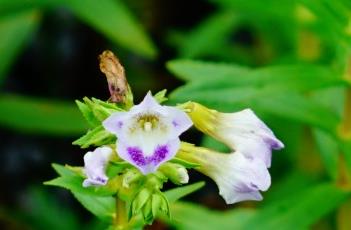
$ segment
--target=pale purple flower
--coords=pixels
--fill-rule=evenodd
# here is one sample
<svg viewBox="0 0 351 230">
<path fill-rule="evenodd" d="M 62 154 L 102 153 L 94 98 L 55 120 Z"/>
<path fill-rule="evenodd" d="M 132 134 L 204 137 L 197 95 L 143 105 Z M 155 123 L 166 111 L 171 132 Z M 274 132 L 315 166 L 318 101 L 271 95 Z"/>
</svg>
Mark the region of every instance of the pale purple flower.
<svg viewBox="0 0 351 230">
<path fill-rule="evenodd" d="M 111 148 L 105 146 L 103 147 L 96 148 L 92 153 L 91 151 L 87 152 L 84 156 L 84 173 L 87 177 L 88 178 L 83 181 L 83 187 L 94 186 L 99 186 L 106 185 L 108 178 L 105 173 L 106 166 L 113 151 Z"/>
<path fill-rule="evenodd" d="M 263 200 L 260 191 L 265 191 L 270 187 L 271 181 L 270 175 L 264 162 L 258 158 L 252 158 L 252 159 L 245 157 L 242 153 L 237 151 L 233 153 L 227 154 L 219 153 L 205 148 L 197 147 L 187 144 L 183 144 L 181 150 L 177 156 L 178 157 L 198 163 L 201 166 L 195 169 L 208 176 L 215 181 L 219 189 L 219 193 L 224 199 L 227 204 L 231 204 L 246 200 Z"/>
<path fill-rule="evenodd" d="M 128 112 L 118 112 L 114 113 L 103 122 L 105 129 L 117 136 L 117 153 L 121 158 L 138 168 L 144 174 L 155 172 L 161 164 L 173 158 L 180 146 L 179 135 L 192 126 L 191 120 L 186 113 L 181 110 L 174 107 L 166 106 L 161 106 L 152 96 L 149 92 L 141 103 L 132 107 Z"/>
<path fill-rule="evenodd" d="M 215 110 L 211 110 L 197 103 L 190 102 L 190 110 L 189 114 L 193 121 L 196 127 L 205 133 L 224 143 L 233 150 L 241 152 L 246 157 L 251 159 L 254 158 L 259 158 L 263 160 L 268 168 L 271 164 L 271 155 L 272 149 L 278 150 L 284 147 L 284 145 L 280 140 L 276 138 L 272 131 L 257 117 L 251 109 L 245 109 L 241 111 L 233 113 L 221 113 Z"/>
</svg>

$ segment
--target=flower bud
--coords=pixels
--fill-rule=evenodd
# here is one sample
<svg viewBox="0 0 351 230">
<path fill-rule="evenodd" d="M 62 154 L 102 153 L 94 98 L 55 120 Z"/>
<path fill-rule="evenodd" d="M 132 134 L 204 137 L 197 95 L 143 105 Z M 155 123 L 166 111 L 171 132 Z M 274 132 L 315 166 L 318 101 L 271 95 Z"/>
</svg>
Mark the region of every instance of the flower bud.
<svg viewBox="0 0 351 230">
<path fill-rule="evenodd" d="M 189 179 L 189 177 L 187 171 L 185 167 L 179 164 L 178 164 L 167 162 L 160 167 L 160 171 L 167 177 L 175 184 L 184 184 L 188 183 Z"/>
</svg>

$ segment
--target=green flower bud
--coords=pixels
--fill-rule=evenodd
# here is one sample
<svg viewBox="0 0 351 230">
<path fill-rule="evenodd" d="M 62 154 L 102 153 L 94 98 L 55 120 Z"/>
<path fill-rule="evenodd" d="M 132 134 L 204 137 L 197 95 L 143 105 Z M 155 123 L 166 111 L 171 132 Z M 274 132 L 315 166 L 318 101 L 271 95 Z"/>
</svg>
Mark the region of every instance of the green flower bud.
<svg viewBox="0 0 351 230">
<path fill-rule="evenodd" d="M 184 184 L 188 183 L 189 179 L 189 177 L 186 168 L 180 164 L 172 163 L 167 162 L 160 167 L 160 171 L 167 177 L 175 184 Z"/>
<path fill-rule="evenodd" d="M 131 206 L 132 211 L 132 215 L 134 215 L 138 214 L 151 196 L 152 195 L 150 191 L 146 188 L 143 188 L 136 196 L 134 200 L 132 202 L 132 208 Z"/>
</svg>

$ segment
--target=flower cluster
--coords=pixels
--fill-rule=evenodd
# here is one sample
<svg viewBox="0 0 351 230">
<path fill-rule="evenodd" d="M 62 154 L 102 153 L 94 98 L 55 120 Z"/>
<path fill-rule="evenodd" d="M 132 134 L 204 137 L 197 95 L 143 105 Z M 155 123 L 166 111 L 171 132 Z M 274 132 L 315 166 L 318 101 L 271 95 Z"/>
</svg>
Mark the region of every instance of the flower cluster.
<svg viewBox="0 0 351 230">
<path fill-rule="evenodd" d="M 102 127 L 116 138 L 115 145 L 98 147 L 94 152 L 88 152 L 84 158 L 84 173 L 86 177 L 82 186 L 102 186 L 107 184 L 106 166 L 113 156 L 131 165 L 140 172 L 139 178 L 155 175 L 155 178 L 167 178 L 177 184 L 184 184 L 190 180 L 185 166 L 171 160 L 176 158 L 186 162 L 190 162 L 197 165 L 195 169 L 213 179 L 219 187 L 219 193 L 228 204 L 248 200 L 262 200 L 261 191 L 265 191 L 269 188 L 271 181 L 268 169 L 271 164 L 272 149 L 278 150 L 284 147 L 283 143 L 277 139 L 271 130 L 249 109 L 234 113 L 222 113 L 207 108 L 195 102 L 188 102 L 177 107 L 160 105 L 149 92 L 140 104 L 133 106 L 127 111 L 115 111 L 102 121 Z M 204 133 L 227 145 L 231 149 L 231 153 L 221 153 L 180 141 L 179 136 L 193 125 Z"/>
</svg>

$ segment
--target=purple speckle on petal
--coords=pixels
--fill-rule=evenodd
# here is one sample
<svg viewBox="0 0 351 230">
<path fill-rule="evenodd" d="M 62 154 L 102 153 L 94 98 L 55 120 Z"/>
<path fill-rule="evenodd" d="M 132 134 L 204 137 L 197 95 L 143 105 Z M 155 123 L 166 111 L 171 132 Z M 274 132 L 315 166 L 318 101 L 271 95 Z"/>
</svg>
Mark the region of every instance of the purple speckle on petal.
<svg viewBox="0 0 351 230">
<path fill-rule="evenodd" d="M 136 165 L 141 166 L 146 165 L 146 163 L 147 163 L 145 158 L 142 154 L 142 152 L 139 148 L 135 147 L 129 147 L 128 146 L 127 151 L 131 158 L 135 163 Z"/>
<path fill-rule="evenodd" d="M 120 130 L 121 127 L 122 129 L 123 123 L 122 121 L 118 121 L 117 126 Z"/>
<path fill-rule="evenodd" d="M 156 164 L 159 163 L 165 159 L 167 154 L 169 151 L 167 145 L 162 145 L 164 146 L 158 146 L 154 152 L 153 157 L 152 155 L 153 160 Z"/>
<path fill-rule="evenodd" d="M 152 156 L 144 156 L 142 151 L 140 148 L 136 147 L 129 147 L 128 146 L 127 151 L 132 161 L 138 166 L 144 166 L 152 163 L 155 165 L 156 165 L 163 161 L 166 157 L 168 152 L 169 152 L 168 147 L 167 145 L 161 145 L 156 148 Z"/>
<path fill-rule="evenodd" d="M 95 179 L 96 181 L 101 183 L 104 184 L 108 181 L 107 180 L 101 177 L 96 177 Z"/>
<path fill-rule="evenodd" d="M 173 120 L 172 123 L 174 127 L 178 127 L 179 125 L 179 123 L 175 120 Z"/>
</svg>

